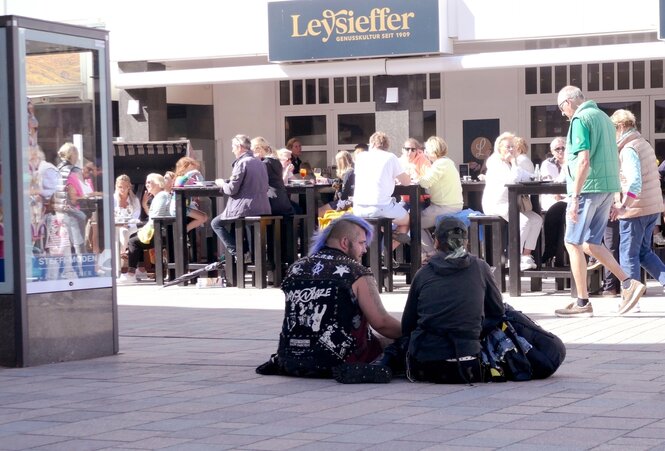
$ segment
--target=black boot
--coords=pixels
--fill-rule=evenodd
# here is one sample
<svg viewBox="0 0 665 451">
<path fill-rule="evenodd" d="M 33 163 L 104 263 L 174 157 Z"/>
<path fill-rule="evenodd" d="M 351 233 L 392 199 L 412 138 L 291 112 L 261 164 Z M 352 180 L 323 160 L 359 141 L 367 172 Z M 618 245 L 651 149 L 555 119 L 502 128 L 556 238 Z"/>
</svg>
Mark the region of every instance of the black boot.
<svg viewBox="0 0 665 451">
<path fill-rule="evenodd" d="M 374 363 L 345 363 L 333 368 L 333 377 L 338 382 L 346 384 L 373 383 L 389 383 L 392 378 L 392 373 L 389 367 Z"/>
<path fill-rule="evenodd" d="M 281 374 L 281 370 L 278 363 L 278 358 L 277 354 L 272 354 L 268 361 L 258 366 L 255 370 L 257 374 L 264 375 L 277 375 Z"/>
<path fill-rule="evenodd" d="M 384 347 L 383 353 L 371 364 L 383 365 L 390 368 L 394 376 L 405 376 L 406 367 L 405 363 L 409 340 L 408 337 L 401 337 L 385 348 Z"/>
</svg>

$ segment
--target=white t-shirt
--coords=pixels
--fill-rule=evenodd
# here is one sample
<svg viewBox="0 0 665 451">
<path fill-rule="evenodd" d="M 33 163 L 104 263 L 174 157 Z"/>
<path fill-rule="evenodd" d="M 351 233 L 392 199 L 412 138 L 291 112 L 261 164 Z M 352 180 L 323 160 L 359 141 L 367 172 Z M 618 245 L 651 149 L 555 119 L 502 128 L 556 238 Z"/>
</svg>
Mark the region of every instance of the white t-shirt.
<svg viewBox="0 0 665 451">
<path fill-rule="evenodd" d="M 385 206 L 390 205 L 395 186 L 395 179 L 404 172 L 398 158 L 392 152 L 376 149 L 370 149 L 369 151 L 359 153 L 356 158 L 355 167 L 355 176 L 354 205 L 367 206 Z"/>
</svg>

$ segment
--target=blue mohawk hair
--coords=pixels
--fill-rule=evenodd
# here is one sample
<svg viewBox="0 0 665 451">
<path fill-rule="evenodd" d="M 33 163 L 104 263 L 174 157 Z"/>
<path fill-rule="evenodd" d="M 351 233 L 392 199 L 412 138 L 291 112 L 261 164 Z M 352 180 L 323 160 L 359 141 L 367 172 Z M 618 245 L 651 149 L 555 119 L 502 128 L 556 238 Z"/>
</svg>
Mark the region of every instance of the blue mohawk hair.
<svg viewBox="0 0 665 451">
<path fill-rule="evenodd" d="M 309 252 L 310 256 L 320 251 L 324 247 L 326 242 L 332 231 L 336 226 L 338 224 L 343 221 L 348 221 L 361 227 L 365 231 L 367 242 L 371 242 L 373 234 L 373 228 L 366 220 L 354 215 L 347 214 L 334 219 L 327 228 L 321 229 L 314 234 L 311 241 Z"/>
</svg>

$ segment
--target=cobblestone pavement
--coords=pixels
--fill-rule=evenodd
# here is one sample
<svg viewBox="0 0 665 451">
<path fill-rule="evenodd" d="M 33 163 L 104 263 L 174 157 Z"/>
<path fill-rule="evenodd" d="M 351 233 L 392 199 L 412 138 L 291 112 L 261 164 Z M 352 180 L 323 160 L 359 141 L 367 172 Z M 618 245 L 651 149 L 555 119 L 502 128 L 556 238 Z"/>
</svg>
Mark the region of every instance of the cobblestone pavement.
<svg viewBox="0 0 665 451">
<path fill-rule="evenodd" d="M 665 300 L 660 287 L 652 282 L 641 304 L 641 313 L 615 316 L 616 299 L 594 300 L 595 318 L 585 319 L 556 319 L 552 311 L 571 300 L 563 293 L 541 293 L 505 300 L 563 338 L 569 348 L 566 362 L 552 378 L 539 381 L 462 386 L 413 384 L 400 379 L 385 385 L 342 385 L 333 381 L 257 376 L 254 370 L 276 347 L 284 301 L 280 290 L 178 287 L 160 289 L 149 283 L 118 287 L 121 354 L 104 358 L 18 369 L 0 369 L 0 449 L 86 450 L 113 449 L 221 450 L 226 449 L 267 450 L 344 450 L 371 449 L 384 450 L 502 450 L 665 449 Z M 399 318 L 408 290 L 403 286 L 394 293 L 382 295 L 387 308 Z"/>
</svg>

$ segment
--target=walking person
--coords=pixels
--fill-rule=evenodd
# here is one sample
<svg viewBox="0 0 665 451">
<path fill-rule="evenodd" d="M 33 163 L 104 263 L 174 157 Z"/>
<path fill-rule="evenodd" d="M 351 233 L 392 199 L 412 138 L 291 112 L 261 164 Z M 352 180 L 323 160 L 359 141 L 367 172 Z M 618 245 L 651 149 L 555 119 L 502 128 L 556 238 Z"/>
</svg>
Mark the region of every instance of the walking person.
<svg viewBox="0 0 665 451">
<path fill-rule="evenodd" d="M 578 299 L 566 307 L 555 311 L 557 317 L 593 317 L 593 309 L 589 299 L 587 283 L 587 269 L 585 253 L 593 256 L 621 280 L 622 292 L 618 313 L 623 314 L 633 308 L 646 289 L 645 285 L 629 276 L 621 267 L 608 249 L 601 244 L 606 227 L 615 194 L 621 190 L 619 178 L 619 163 L 614 125 L 608 116 L 600 110 L 594 101 L 586 100 L 581 90 L 574 86 L 566 86 L 558 93 L 558 105 L 563 115 L 570 120 L 566 146 L 567 191 L 570 198 L 567 212 L 565 242 L 570 258 L 571 269 L 577 292 Z"/>
<path fill-rule="evenodd" d="M 616 128 L 616 135 L 620 161 L 621 189 L 619 200 L 611 208 L 611 219 L 619 218 L 619 233 L 620 237 L 619 256 L 621 268 L 633 279 L 639 279 L 642 267 L 662 285 L 665 285 L 665 264 L 652 250 L 652 237 L 654 228 L 663 210 L 663 202 L 656 156 L 654 149 L 636 129 L 636 122 L 634 114 L 627 110 L 619 109 L 610 117 Z"/>
</svg>

